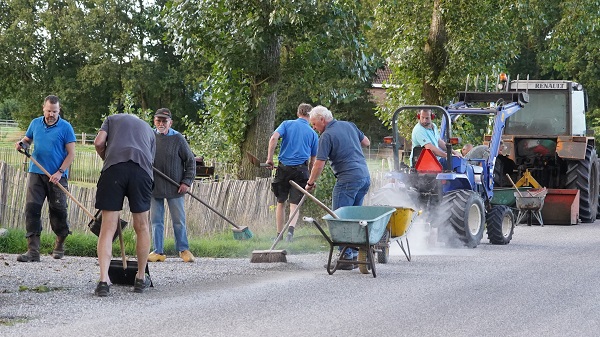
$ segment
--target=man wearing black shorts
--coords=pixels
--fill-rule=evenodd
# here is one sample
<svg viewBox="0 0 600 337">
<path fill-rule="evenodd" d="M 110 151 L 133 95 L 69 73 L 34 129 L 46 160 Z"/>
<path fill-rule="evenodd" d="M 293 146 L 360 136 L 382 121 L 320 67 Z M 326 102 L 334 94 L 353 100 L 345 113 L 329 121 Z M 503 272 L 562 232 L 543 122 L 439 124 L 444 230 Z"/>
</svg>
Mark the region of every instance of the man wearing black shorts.
<svg viewBox="0 0 600 337">
<path fill-rule="evenodd" d="M 318 142 L 318 137 L 316 133 L 310 126 L 308 121 L 311 105 L 303 103 L 298 106 L 296 120 L 286 120 L 274 131 L 269 141 L 268 154 L 266 163 L 269 168 L 274 168 L 273 156 L 279 138 L 282 138 L 276 175 L 272 183 L 272 189 L 277 199 L 276 218 L 277 238 L 283 229 L 284 223 L 285 203 L 289 195 L 290 211 L 290 217 L 296 208 L 302 197 L 302 193 L 290 186 L 289 179 L 304 187 L 309 176 L 309 171 L 313 164 L 316 157 Z M 298 214 L 290 222 L 287 237 L 288 242 L 292 241 Z"/>
<path fill-rule="evenodd" d="M 98 181 L 95 208 L 102 210 L 102 224 L 98 241 L 97 252 L 100 269 L 100 279 L 95 291 L 96 295 L 102 297 L 107 296 L 109 292 L 109 281 L 108 271 L 112 254 L 112 240 L 119 221 L 119 214 L 123 207 L 124 198 L 127 197 L 133 220 L 133 226 L 136 233 L 136 249 L 138 268 L 133 291 L 140 293 L 148 289 L 151 283 L 150 277 L 145 272 L 150 246 L 150 236 L 148 215 L 151 201 L 153 185 L 153 172 L 152 165 L 155 154 L 155 138 L 154 133 L 149 124 L 134 115 L 126 114 L 118 114 L 107 117 L 94 141 L 96 152 L 104 161 L 101 175 Z"/>
</svg>

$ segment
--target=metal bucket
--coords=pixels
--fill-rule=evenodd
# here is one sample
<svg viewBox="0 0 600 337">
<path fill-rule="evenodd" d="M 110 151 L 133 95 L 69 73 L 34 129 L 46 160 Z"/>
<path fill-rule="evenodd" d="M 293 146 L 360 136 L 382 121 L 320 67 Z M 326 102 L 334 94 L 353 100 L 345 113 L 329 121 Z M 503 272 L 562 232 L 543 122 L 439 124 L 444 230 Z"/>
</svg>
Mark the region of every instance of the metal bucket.
<svg viewBox="0 0 600 337">
<path fill-rule="evenodd" d="M 528 191 L 524 193 L 514 192 L 516 207 L 520 210 L 525 210 L 538 211 L 542 209 L 544 205 L 544 201 L 547 193 L 547 189 L 543 188 L 538 190 L 533 189 Z"/>
</svg>

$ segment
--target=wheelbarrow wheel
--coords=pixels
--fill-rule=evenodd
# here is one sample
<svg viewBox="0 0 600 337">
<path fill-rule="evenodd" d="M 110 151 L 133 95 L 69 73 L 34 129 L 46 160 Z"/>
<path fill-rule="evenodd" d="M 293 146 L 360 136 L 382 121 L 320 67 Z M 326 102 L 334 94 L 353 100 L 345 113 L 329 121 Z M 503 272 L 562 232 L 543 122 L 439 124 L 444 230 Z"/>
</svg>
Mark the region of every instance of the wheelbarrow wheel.
<svg viewBox="0 0 600 337">
<path fill-rule="evenodd" d="M 357 261 L 360 262 L 367 262 L 367 255 L 368 255 L 366 250 L 362 248 L 360 248 L 358 254 Z M 369 274 L 368 264 L 358 264 L 360 273 L 365 274 Z"/>
<path fill-rule="evenodd" d="M 386 230 L 380 241 L 378 245 L 378 249 L 377 256 L 377 262 L 380 263 L 385 264 L 389 262 L 389 243 L 390 231 Z"/>
</svg>

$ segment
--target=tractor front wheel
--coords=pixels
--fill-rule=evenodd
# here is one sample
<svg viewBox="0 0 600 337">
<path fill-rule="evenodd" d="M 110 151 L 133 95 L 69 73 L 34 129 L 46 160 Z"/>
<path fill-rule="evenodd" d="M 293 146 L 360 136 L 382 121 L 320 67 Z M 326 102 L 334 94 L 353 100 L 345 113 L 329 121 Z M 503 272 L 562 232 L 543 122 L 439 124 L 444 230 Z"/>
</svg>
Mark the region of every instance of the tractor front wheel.
<svg viewBox="0 0 600 337">
<path fill-rule="evenodd" d="M 487 231 L 487 236 L 490 243 L 500 245 L 505 245 L 510 243 L 514 232 L 515 222 L 514 215 L 511 209 L 504 205 L 497 205 L 492 207 L 491 211 L 486 215 Z"/>
</svg>

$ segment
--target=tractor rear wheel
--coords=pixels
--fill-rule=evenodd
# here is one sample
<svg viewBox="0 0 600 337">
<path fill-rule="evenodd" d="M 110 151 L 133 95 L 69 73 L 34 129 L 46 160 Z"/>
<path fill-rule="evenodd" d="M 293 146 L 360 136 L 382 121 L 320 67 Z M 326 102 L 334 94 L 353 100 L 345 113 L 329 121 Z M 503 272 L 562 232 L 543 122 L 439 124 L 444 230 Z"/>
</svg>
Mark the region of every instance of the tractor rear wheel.
<svg viewBox="0 0 600 337">
<path fill-rule="evenodd" d="M 586 150 L 586 155 L 584 160 L 580 160 L 568 161 L 567 174 L 567 179 L 565 188 L 570 189 L 578 189 L 580 192 L 580 198 L 579 215 L 583 223 L 590 223 L 595 221 L 598 210 L 599 180 L 599 172 L 598 157 L 596 151 L 592 146 L 588 146 Z"/>
<path fill-rule="evenodd" d="M 485 224 L 484 207 L 482 199 L 476 192 L 468 190 L 457 190 L 444 195 L 440 207 L 438 227 L 438 232 L 446 236 L 441 238 L 452 247 L 455 242 L 449 232 L 455 232 L 458 236 L 458 240 L 463 244 L 471 248 L 475 248 L 480 242 L 483 235 Z"/>
<path fill-rule="evenodd" d="M 514 232 L 515 222 L 513 211 L 508 206 L 502 205 L 495 205 L 486 216 L 487 230 L 487 236 L 490 243 L 500 245 L 507 245 L 511 240 Z"/>
</svg>

